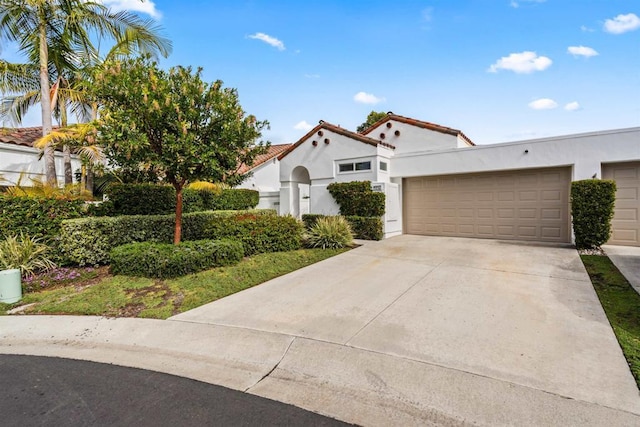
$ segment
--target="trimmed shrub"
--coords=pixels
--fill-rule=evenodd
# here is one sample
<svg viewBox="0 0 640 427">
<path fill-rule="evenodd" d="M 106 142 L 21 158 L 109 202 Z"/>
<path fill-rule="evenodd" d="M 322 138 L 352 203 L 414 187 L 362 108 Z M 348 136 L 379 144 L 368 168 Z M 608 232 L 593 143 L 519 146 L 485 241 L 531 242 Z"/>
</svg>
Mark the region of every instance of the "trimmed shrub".
<svg viewBox="0 0 640 427">
<path fill-rule="evenodd" d="M 382 240 L 384 235 L 382 219 L 379 217 L 346 216 L 345 218 L 349 223 L 352 229 L 355 238 L 366 240 Z M 327 216 L 319 214 L 306 214 L 301 217 L 307 230 L 309 230 L 313 227 L 319 218 L 323 218 Z"/>
<path fill-rule="evenodd" d="M 332 249 L 343 248 L 353 244 L 353 233 L 348 221 L 343 216 L 329 216 L 331 217 L 318 218 L 314 225 L 310 229 L 306 238 L 306 245 L 313 248 Z"/>
<path fill-rule="evenodd" d="M 615 181 L 607 180 L 590 179 L 572 182 L 571 189 L 571 212 L 577 249 L 598 248 L 609 240 L 611 233 L 611 221 L 613 217 L 615 200 L 616 185 Z"/>
<path fill-rule="evenodd" d="M 379 217 L 385 214 L 385 194 L 371 191 L 371 181 L 356 181 L 344 183 L 333 183 L 328 185 L 327 188 L 340 207 L 340 215 L 347 216 Z"/>
<path fill-rule="evenodd" d="M 303 224 L 292 216 L 263 215 L 256 215 L 255 211 L 248 211 L 230 217 L 225 221 L 211 221 L 204 234 L 209 239 L 233 238 L 242 242 L 246 256 L 258 253 L 288 251 L 301 248 L 304 228 Z"/>
<path fill-rule="evenodd" d="M 139 216 L 95 217 L 63 221 L 58 246 L 67 263 L 79 265 L 95 265 L 109 263 L 109 254 L 112 248 L 129 243 L 145 242 L 172 243 L 175 221 L 175 215 L 137 215 Z M 183 215 L 182 232 L 182 241 L 188 241 L 235 236 L 242 234 L 238 232 L 230 234 L 229 230 L 237 230 L 236 217 L 244 215 L 259 218 L 265 217 L 279 218 L 274 210 L 256 210 L 254 211 L 224 211 L 188 213 Z M 255 244 L 247 243 L 245 247 L 258 247 L 262 248 L 277 247 L 290 247 L 283 243 L 278 245 L 273 242 L 288 242 L 296 236 L 272 236 L 273 233 L 286 233 L 289 229 L 274 226 L 275 231 L 269 230 L 263 231 L 258 227 L 247 230 L 255 235 L 246 237 L 246 241 L 255 238 Z M 224 230 L 216 235 L 211 232 L 212 228 Z M 279 223 L 276 218 L 273 223 Z M 290 220 L 281 220 L 285 223 Z M 250 249 L 247 253 L 253 253 Z M 259 223 L 264 225 L 264 221 Z"/>
<path fill-rule="evenodd" d="M 33 238 L 41 239 L 45 243 L 51 243 L 59 233 L 61 222 L 67 219 L 82 217 L 84 211 L 83 200 L 60 200 L 51 198 L 33 197 L 16 197 L 0 195 L 0 237 L 23 233 Z"/>
<path fill-rule="evenodd" d="M 107 207 L 103 208 L 98 207 L 92 208 L 92 212 L 97 216 L 105 213 L 112 216 L 125 215 L 159 215 L 175 213 L 176 195 L 175 190 L 172 186 L 151 184 L 112 184 L 107 193 L 109 201 Z M 183 212 L 197 212 L 209 210 L 243 210 L 255 208 L 259 201 L 259 194 L 256 190 L 242 189 L 224 189 L 218 193 L 207 190 L 200 190 L 185 188 L 183 192 Z"/>
<path fill-rule="evenodd" d="M 244 257 L 242 243 L 232 240 L 200 240 L 198 241 L 184 242 L 179 245 L 147 242 L 128 244 L 114 248 L 110 254 L 111 261 L 110 270 L 112 274 L 118 274 L 156 278 L 166 278 L 177 277 L 217 267 L 235 264 Z"/>
</svg>

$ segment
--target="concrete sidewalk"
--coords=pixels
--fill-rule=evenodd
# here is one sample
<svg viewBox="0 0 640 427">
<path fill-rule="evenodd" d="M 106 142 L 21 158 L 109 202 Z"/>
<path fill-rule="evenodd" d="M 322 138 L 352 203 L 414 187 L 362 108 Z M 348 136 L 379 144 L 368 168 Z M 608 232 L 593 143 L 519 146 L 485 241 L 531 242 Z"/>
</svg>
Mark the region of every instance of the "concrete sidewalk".
<svg viewBox="0 0 640 427">
<path fill-rule="evenodd" d="M 640 425 L 640 399 L 638 390 L 576 251 L 566 247 L 485 240 L 402 236 L 365 246 L 164 321 L 86 317 L 0 316 L 0 353 L 47 355 L 92 360 L 160 371 L 221 385 L 288 403 L 349 422 L 366 425 Z"/>
<path fill-rule="evenodd" d="M 640 295 L 640 247 L 624 246 L 619 246 L 605 245 L 603 248 L 607 255 L 634 288 Z"/>
</svg>

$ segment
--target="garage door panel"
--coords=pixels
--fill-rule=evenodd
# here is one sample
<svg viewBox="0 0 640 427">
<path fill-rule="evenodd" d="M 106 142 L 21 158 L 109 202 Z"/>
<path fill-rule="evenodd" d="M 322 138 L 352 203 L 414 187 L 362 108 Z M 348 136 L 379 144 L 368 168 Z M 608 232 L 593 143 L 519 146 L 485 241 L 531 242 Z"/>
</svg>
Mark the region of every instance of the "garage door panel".
<svg viewBox="0 0 640 427">
<path fill-rule="evenodd" d="M 608 243 L 616 245 L 640 246 L 640 162 L 629 162 L 627 163 L 607 164 L 602 166 L 603 178 L 615 180 L 617 188 L 614 215 L 612 222 L 612 235 Z"/>
<path fill-rule="evenodd" d="M 437 189 L 423 184 L 421 192 L 431 194 L 426 200 L 427 206 L 422 205 L 417 209 L 411 209 L 423 202 L 419 194 L 408 190 L 405 195 L 405 211 L 410 213 L 407 217 L 406 232 L 417 234 L 551 241 L 565 242 L 569 240 L 569 218 L 568 197 L 570 178 L 570 168 L 549 169 L 490 173 L 478 173 L 461 175 L 415 178 L 410 180 L 421 179 L 425 182 L 439 182 Z M 416 222 L 423 224 L 420 234 L 413 232 Z"/>
</svg>

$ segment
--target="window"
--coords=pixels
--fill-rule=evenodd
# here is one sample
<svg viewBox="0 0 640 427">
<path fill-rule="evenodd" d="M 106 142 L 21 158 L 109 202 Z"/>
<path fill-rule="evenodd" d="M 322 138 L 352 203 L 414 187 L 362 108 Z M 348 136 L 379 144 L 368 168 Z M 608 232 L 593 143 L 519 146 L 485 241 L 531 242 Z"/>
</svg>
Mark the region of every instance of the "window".
<svg viewBox="0 0 640 427">
<path fill-rule="evenodd" d="M 388 164 L 386 162 L 380 161 L 379 165 L 379 169 L 382 171 L 387 171 L 388 169 Z"/>
<path fill-rule="evenodd" d="M 371 161 L 365 161 L 361 162 L 355 162 L 343 163 L 339 164 L 339 173 L 358 171 L 366 171 L 371 170 Z"/>
</svg>

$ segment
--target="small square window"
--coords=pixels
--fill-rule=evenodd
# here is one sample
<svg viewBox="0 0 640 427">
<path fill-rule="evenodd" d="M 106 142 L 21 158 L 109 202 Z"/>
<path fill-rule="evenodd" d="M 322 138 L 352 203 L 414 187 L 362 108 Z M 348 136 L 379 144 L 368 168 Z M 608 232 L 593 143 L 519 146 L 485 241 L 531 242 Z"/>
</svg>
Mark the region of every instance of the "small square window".
<svg viewBox="0 0 640 427">
<path fill-rule="evenodd" d="M 369 161 L 365 161 L 367 162 L 361 162 L 355 163 L 355 170 L 371 170 L 371 162 Z"/>
<path fill-rule="evenodd" d="M 382 171 L 386 171 L 388 170 L 388 166 L 386 162 L 380 161 L 379 165 L 379 169 Z"/>
<path fill-rule="evenodd" d="M 339 172 L 346 172 L 353 171 L 354 169 L 354 164 L 352 163 L 347 163 L 343 164 L 339 164 Z"/>
</svg>

